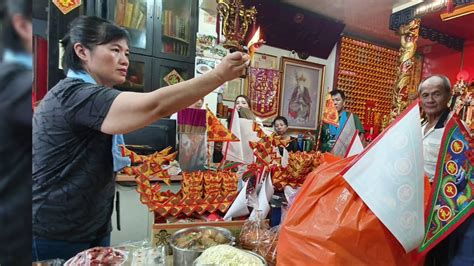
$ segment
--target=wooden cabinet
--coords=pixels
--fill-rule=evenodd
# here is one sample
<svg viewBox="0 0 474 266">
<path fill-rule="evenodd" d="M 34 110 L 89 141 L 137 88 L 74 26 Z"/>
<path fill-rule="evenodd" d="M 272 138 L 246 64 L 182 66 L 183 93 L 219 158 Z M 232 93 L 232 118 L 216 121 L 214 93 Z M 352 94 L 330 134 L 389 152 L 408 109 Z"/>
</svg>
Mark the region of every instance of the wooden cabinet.
<svg viewBox="0 0 474 266">
<path fill-rule="evenodd" d="M 159 14 L 157 23 L 155 23 L 154 55 L 168 59 L 193 63 L 194 62 L 196 45 L 195 43 L 198 21 L 198 1 L 194 0 L 161 0 L 160 3 L 158 12 Z"/>
<path fill-rule="evenodd" d="M 127 29 L 131 38 L 130 42 L 131 52 L 134 53 L 169 59 L 179 61 L 194 62 L 195 52 L 195 43 L 198 20 L 198 0 L 89 0 L 92 4 L 94 8 L 88 9 L 92 14 L 106 18 Z"/>
<path fill-rule="evenodd" d="M 181 62 L 172 60 L 157 58 L 153 62 L 153 84 L 154 88 L 160 88 L 168 85 L 164 79 L 170 72 L 175 71 L 185 80 L 191 79 L 194 75 L 194 63 Z"/>
<path fill-rule="evenodd" d="M 182 62 L 171 60 L 136 54 L 130 54 L 130 64 L 128 70 L 126 81 L 124 84 L 116 86 L 114 87 L 122 91 L 143 92 L 149 92 L 168 85 L 163 78 L 173 71 L 175 71 L 185 80 L 192 78 L 194 74 L 194 64 L 186 62 Z"/>
<path fill-rule="evenodd" d="M 129 44 L 131 52 L 146 55 L 152 55 L 153 47 L 154 15 L 155 5 L 153 0 L 97 0 L 88 2 L 94 2 L 94 9 L 88 11 L 90 15 L 94 15 L 102 17 L 114 22 L 123 27 L 130 33 L 130 40 Z"/>
</svg>

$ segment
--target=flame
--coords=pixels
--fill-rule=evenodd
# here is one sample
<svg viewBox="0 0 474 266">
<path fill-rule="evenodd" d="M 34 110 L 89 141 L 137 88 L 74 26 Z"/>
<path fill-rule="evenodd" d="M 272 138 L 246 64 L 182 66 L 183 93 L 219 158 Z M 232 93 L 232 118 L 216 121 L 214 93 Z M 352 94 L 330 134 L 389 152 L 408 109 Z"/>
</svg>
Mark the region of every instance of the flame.
<svg viewBox="0 0 474 266">
<path fill-rule="evenodd" d="M 250 58 L 252 59 L 255 52 L 258 48 L 266 42 L 264 40 L 260 38 L 260 28 L 259 26 L 250 40 L 247 45 L 249 52 Z"/>
<path fill-rule="evenodd" d="M 260 37 L 260 27 L 258 27 L 258 28 L 255 32 L 251 39 L 249 41 L 247 45 L 248 48 L 249 46 L 249 49 L 259 41 Z"/>
</svg>

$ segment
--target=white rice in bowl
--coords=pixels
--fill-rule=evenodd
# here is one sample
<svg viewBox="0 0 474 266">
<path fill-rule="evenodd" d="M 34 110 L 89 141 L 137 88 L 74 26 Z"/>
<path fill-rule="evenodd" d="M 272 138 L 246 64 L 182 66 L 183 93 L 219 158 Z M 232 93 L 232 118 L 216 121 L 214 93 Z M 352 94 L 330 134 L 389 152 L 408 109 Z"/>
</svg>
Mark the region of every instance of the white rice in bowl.
<svg viewBox="0 0 474 266">
<path fill-rule="evenodd" d="M 228 245 L 217 245 L 207 249 L 194 261 L 194 265 L 198 266 L 211 265 L 233 266 L 240 265 L 249 265 L 255 266 L 260 265 L 264 265 L 260 258 L 249 253 Z"/>
</svg>

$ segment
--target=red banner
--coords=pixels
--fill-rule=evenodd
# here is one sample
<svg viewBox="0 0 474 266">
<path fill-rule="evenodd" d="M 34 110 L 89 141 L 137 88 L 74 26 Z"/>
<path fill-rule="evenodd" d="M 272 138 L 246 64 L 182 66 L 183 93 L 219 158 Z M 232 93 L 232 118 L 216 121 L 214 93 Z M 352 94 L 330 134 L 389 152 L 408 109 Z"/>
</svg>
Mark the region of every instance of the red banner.
<svg viewBox="0 0 474 266">
<path fill-rule="evenodd" d="M 259 68 L 250 68 L 249 73 L 249 96 L 251 103 L 252 110 L 258 117 L 265 118 L 276 116 L 278 112 L 280 100 L 280 71 L 276 70 Z"/>
</svg>

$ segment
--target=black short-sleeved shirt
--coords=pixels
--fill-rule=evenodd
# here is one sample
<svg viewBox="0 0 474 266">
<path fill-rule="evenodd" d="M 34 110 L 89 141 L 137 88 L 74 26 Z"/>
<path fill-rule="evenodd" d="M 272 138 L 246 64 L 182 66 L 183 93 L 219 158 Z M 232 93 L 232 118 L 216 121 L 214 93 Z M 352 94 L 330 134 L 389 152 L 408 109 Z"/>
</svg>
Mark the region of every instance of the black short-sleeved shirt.
<svg viewBox="0 0 474 266">
<path fill-rule="evenodd" d="M 24 66 L 14 63 L 0 63 L 0 165 L 0 265 L 26 265 L 31 262 L 30 252 L 31 248 L 31 151 L 32 140 L 31 129 L 32 107 L 31 95 L 32 83 L 32 71 Z"/>
<path fill-rule="evenodd" d="M 33 139 L 32 162 L 33 180 L 32 193 L 33 235 L 42 238 L 80 242 L 88 242 L 103 237 L 111 231 L 110 219 L 113 207 L 114 187 L 113 161 L 111 149 L 113 136 L 100 132 L 101 125 L 119 91 L 99 85 L 90 84 L 74 78 L 65 78 L 49 91 L 35 111 L 33 118 Z"/>
<path fill-rule="evenodd" d="M 298 147 L 297 140 L 295 137 L 291 137 L 290 135 L 290 141 L 288 145 L 285 149 L 289 152 L 296 152 L 298 151 Z M 283 147 L 278 147 L 278 148 L 280 155 L 283 155 Z"/>
</svg>

